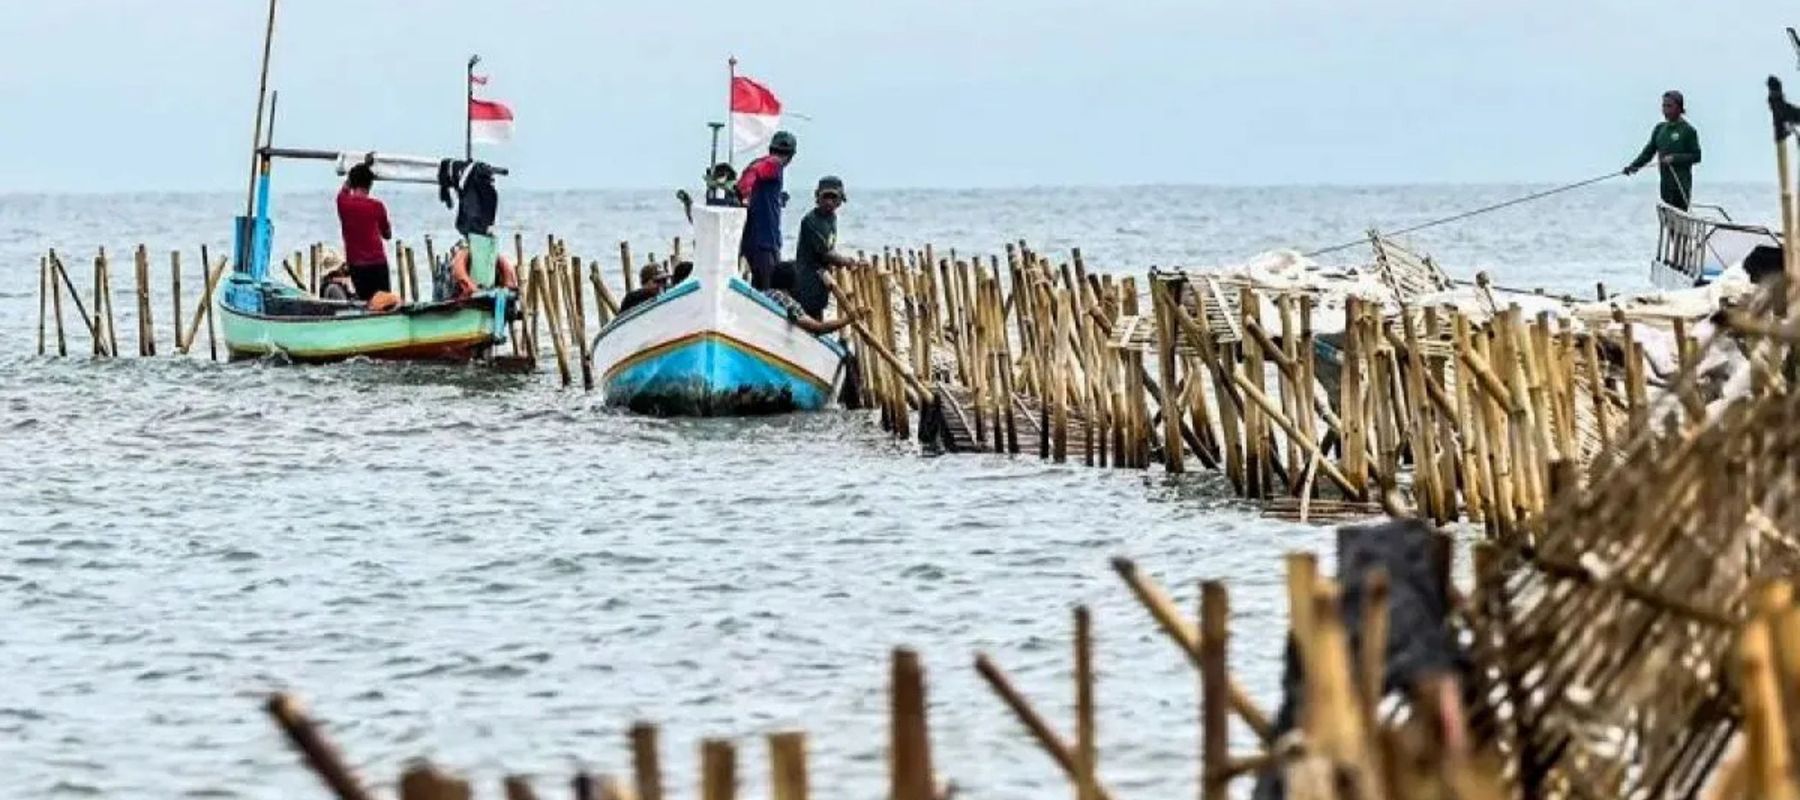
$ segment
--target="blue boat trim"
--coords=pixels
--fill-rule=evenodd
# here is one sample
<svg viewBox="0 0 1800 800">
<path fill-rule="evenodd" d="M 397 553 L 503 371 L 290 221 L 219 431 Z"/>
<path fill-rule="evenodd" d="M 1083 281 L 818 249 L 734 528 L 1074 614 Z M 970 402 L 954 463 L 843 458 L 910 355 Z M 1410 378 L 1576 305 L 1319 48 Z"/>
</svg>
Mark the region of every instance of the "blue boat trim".
<svg viewBox="0 0 1800 800">
<path fill-rule="evenodd" d="M 830 386 L 810 377 L 797 376 L 790 367 L 769 361 L 763 353 L 717 334 L 699 334 L 610 372 L 605 381 L 608 404 L 624 406 L 643 413 L 717 415 L 764 414 L 823 408 L 830 400 Z"/>
<path fill-rule="evenodd" d="M 652 309 L 699 290 L 699 282 L 695 279 L 689 279 L 670 289 L 664 291 L 651 300 L 622 313 L 611 321 L 593 340 L 596 345 L 609 334 L 620 327 L 622 323 L 640 316 Z"/>
</svg>

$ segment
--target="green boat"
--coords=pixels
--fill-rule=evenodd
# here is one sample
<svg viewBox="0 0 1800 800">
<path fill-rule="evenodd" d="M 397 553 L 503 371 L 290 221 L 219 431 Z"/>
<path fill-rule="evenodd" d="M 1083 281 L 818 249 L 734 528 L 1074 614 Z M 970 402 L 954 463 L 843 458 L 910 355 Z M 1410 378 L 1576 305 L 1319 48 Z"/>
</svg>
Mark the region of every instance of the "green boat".
<svg viewBox="0 0 1800 800">
<path fill-rule="evenodd" d="M 468 146 L 461 160 L 273 147 L 273 103 L 269 103 L 269 142 L 263 142 L 264 113 L 276 4 L 271 0 L 253 137 L 253 166 L 244 216 L 235 217 L 233 268 L 215 291 L 218 320 L 231 358 L 279 357 L 298 362 L 325 362 L 357 357 L 403 360 L 460 361 L 482 358 L 506 340 L 508 315 L 516 316 L 516 290 L 496 285 L 498 252 L 490 231 L 498 193 L 491 191 L 493 176 L 506 175 L 508 170 L 473 160 Z M 340 176 L 359 163 L 368 165 L 379 181 L 439 185 L 447 198 L 452 191 L 460 199 L 456 227 L 468 248 L 467 268 L 477 290 L 466 296 L 436 298 L 377 311 L 361 302 L 324 299 L 270 276 L 273 229 L 270 212 L 272 166 L 277 159 L 335 162 Z M 473 183 L 477 174 L 483 183 L 473 210 L 465 180 Z"/>
</svg>

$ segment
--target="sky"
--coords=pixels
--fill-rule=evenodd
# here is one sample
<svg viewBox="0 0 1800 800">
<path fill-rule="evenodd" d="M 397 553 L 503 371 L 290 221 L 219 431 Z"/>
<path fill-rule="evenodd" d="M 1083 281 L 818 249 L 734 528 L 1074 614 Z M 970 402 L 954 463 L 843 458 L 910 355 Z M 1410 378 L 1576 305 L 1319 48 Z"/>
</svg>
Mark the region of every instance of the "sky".
<svg viewBox="0 0 1800 800">
<path fill-rule="evenodd" d="M 281 0 L 270 82 L 280 93 L 275 136 L 279 146 L 452 155 L 461 150 L 464 61 L 481 53 L 489 97 L 511 104 L 518 119 L 512 144 L 479 148 L 482 158 L 513 169 L 512 187 L 535 189 L 663 188 L 694 184 L 708 154 L 707 122 L 724 116 L 728 57 L 781 96 L 808 168 L 839 173 L 855 188 L 1014 187 L 1159 184 L 1253 185 L 1570 182 L 1624 165 L 1649 136 L 1661 90 L 1682 88 L 1705 151 L 1700 180 L 1769 180 L 1774 162 L 1761 86 L 1765 76 L 1800 77 L 1782 27 L 1800 22 L 1793 0 L 1247 0 L 779 0 L 763 4 L 709 0 Z M 0 31 L 0 192 L 234 190 L 245 183 L 266 0 L 6 0 Z M 282 172 L 284 188 L 334 185 L 329 169 L 307 166 Z"/>
</svg>

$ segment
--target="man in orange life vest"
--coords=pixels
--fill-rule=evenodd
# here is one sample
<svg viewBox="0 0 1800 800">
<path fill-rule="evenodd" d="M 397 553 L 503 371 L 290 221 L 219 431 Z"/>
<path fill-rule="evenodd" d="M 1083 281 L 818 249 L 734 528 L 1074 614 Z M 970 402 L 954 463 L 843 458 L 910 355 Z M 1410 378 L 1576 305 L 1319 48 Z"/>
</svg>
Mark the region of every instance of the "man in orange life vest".
<svg viewBox="0 0 1800 800">
<path fill-rule="evenodd" d="M 779 131 L 771 138 L 768 154 L 747 165 L 737 183 L 737 195 L 747 208 L 747 215 L 739 253 L 750 265 L 752 287 L 760 291 L 769 289 L 782 246 L 781 215 L 785 199 L 783 184 L 785 167 L 790 163 L 797 149 L 796 137 L 786 131 Z"/>
</svg>

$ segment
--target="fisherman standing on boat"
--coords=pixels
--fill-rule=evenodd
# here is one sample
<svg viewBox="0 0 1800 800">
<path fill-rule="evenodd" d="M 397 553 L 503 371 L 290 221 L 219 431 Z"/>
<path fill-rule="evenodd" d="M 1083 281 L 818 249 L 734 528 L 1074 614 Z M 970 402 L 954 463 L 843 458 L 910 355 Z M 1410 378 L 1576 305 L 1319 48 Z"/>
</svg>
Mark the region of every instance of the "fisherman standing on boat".
<svg viewBox="0 0 1800 800">
<path fill-rule="evenodd" d="M 783 184 L 785 168 L 791 161 L 797 149 L 795 136 L 786 131 L 778 131 L 771 139 L 768 155 L 757 159 L 746 166 L 737 184 L 737 195 L 747 208 L 747 217 L 741 241 L 740 254 L 750 265 L 752 287 L 758 290 L 768 289 L 782 247 L 781 214 L 785 199 Z"/>
<path fill-rule="evenodd" d="M 1701 151 L 1696 130 L 1685 118 L 1685 101 L 1681 92 L 1672 90 L 1662 94 L 1661 111 L 1665 120 L 1654 127 L 1649 140 L 1640 153 L 1622 172 L 1630 176 L 1656 159 L 1659 166 L 1661 199 L 1663 203 L 1684 211 L 1688 209 L 1692 198 L 1692 166 L 1701 162 Z"/>
<path fill-rule="evenodd" d="M 348 172 L 346 181 L 335 199 L 344 245 L 345 259 L 358 299 L 368 303 L 378 292 L 389 292 L 391 288 L 385 241 L 392 238 L 391 226 L 384 204 L 369 194 L 375 178 L 370 159 L 351 168 Z"/>
<path fill-rule="evenodd" d="M 802 219 L 796 251 L 793 295 L 808 315 L 821 319 L 831 297 L 823 277 L 832 267 L 853 267 L 856 260 L 836 252 L 837 228 L 837 211 L 848 200 L 843 181 L 834 175 L 820 178 L 815 193 L 816 207 Z"/>
</svg>

